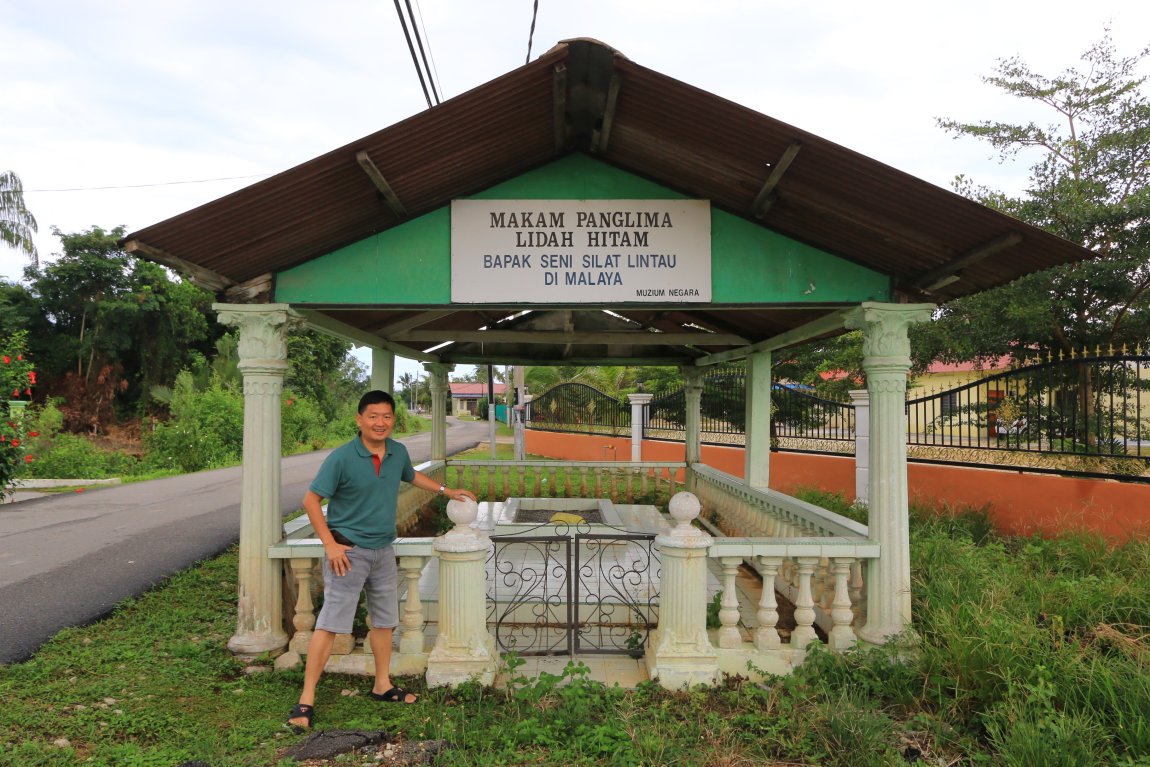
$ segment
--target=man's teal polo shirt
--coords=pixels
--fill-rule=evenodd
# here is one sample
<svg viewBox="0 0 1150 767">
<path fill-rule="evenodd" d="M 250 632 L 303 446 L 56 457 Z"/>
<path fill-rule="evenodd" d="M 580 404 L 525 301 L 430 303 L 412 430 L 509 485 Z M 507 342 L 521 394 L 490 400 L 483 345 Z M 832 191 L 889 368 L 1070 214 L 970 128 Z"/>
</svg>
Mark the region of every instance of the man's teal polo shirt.
<svg viewBox="0 0 1150 767">
<path fill-rule="evenodd" d="M 390 438 L 386 439 L 386 453 L 377 476 L 372 454 L 358 437 L 335 449 L 325 460 L 309 489 L 328 501 L 327 520 L 329 527 L 337 530 L 357 545 L 376 550 L 390 545 L 396 539 L 396 513 L 400 480 L 411 482 L 416 474 L 405 445 Z"/>
</svg>

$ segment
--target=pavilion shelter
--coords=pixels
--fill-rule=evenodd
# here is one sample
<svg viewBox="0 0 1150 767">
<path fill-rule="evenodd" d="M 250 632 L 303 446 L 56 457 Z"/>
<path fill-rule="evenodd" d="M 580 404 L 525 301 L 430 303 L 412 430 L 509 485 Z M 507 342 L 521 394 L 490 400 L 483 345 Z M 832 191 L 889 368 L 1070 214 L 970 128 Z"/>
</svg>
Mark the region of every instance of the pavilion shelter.
<svg viewBox="0 0 1150 767">
<path fill-rule="evenodd" d="M 433 459 L 444 459 L 448 374 L 456 364 L 681 366 L 688 384 L 687 471 L 699 466 L 698 409 L 703 374 L 710 366 L 741 359 L 748 363 L 746 467 L 742 484 L 751 493 L 769 488 L 771 357 L 798 343 L 861 328 L 870 401 L 869 537 L 882 551 L 866 565 L 872 599 L 859 637 L 880 643 L 911 621 L 904 415 L 910 324 L 929 320 L 936 304 L 1007 283 L 1028 273 L 1092 257 L 1088 250 L 778 120 L 646 68 L 599 41 L 578 38 L 560 43 L 534 61 L 448 101 L 228 196 L 131 234 L 123 240 L 127 251 L 179 271 L 220 296 L 219 321 L 238 328 L 245 396 L 240 595 L 233 651 L 248 656 L 285 648 L 279 567 L 266 553 L 281 537 L 279 408 L 286 358 L 285 331 L 300 322 L 373 349 L 372 385 L 391 389 L 395 354 L 424 362 L 433 394 Z"/>
</svg>

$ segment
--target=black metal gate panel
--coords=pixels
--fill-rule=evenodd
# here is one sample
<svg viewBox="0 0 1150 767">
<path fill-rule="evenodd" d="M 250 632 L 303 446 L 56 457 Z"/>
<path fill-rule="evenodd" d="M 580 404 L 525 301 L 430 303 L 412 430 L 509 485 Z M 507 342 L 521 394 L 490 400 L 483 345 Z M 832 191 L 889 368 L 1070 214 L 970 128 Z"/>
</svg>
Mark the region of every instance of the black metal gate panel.
<svg viewBox="0 0 1150 767">
<path fill-rule="evenodd" d="M 642 656 L 651 629 L 657 625 L 659 570 L 653 535 L 621 532 L 591 533 L 589 526 L 581 525 L 578 533 L 563 524 L 554 526 L 553 535 L 492 535 L 494 547 L 488 562 L 488 617 L 500 651 L 528 655 L 618 654 Z"/>
</svg>

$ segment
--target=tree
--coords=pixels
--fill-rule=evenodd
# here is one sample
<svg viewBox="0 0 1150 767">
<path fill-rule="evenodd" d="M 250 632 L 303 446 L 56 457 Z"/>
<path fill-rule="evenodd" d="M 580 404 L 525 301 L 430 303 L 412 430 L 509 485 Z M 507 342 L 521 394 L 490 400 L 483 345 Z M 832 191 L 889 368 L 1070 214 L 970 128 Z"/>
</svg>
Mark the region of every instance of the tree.
<svg viewBox="0 0 1150 767">
<path fill-rule="evenodd" d="M 137 411 L 153 386 L 171 383 L 181 369 L 203 367 L 223 329 L 211 319 L 211 294 L 179 279 L 173 279 L 165 269 L 127 254 L 117 245 L 124 232 L 122 226 L 109 231 L 94 227 L 86 231 L 66 234 L 54 229 L 64 248 L 58 259 L 42 268 L 28 267 L 24 273 L 41 315 L 38 321 L 45 332 L 31 336 L 31 349 L 44 375 L 44 389 L 48 395 L 67 395 L 71 427 L 83 426 L 94 429 L 117 410 Z"/>
<path fill-rule="evenodd" d="M 13 171 L 0 173 L 0 241 L 11 247 L 23 252 L 31 258 L 35 266 L 39 265 L 36 248 L 31 236 L 37 232 L 37 224 L 35 219 L 25 206 L 21 180 Z"/>
<path fill-rule="evenodd" d="M 953 360 L 991 359 L 1023 349 L 1077 350 L 1086 347 L 1133 344 L 1150 337 L 1150 105 L 1142 89 L 1147 79 L 1136 72 L 1150 54 L 1150 47 L 1132 58 L 1117 57 L 1109 32 L 1082 56 L 1086 70 L 1069 69 L 1053 79 L 1033 72 L 1018 57 L 999 61 L 994 74 L 983 81 L 1052 113 L 1055 121 L 1046 126 L 989 121 L 968 123 L 945 119 L 938 124 L 958 137 L 968 136 L 989 142 L 1004 162 L 1025 151 L 1038 151 L 1041 159 L 1031 167 L 1029 189 L 1018 199 L 974 184 L 960 175 L 954 185 L 960 193 L 1089 248 L 1097 255 L 1091 260 L 1030 275 L 1012 284 L 944 305 L 936 322 L 913 329 L 915 356 Z"/>
</svg>

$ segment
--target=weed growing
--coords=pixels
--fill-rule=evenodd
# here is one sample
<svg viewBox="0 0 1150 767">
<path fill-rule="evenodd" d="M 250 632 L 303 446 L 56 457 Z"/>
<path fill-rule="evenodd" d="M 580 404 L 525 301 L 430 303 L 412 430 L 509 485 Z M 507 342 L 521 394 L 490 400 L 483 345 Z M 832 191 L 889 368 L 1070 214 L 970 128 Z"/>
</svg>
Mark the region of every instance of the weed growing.
<svg viewBox="0 0 1150 767">
<path fill-rule="evenodd" d="M 526 677 L 519 658 L 507 657 L 509 684 L 498 690 L 471 684 L 428 691 L 419 678 L 402 680 L 422 696 L 414 706 L 382 705 L 366 698 L 367 678 L 326 676 L 317 701 L 317 729 L 382 729 L 405 741 L 441 739 L 453 744 L 437 765 L 619 765 L 894 765 L 917 761 L 926 764 L 1150 767 L 1150 546 L 1143 542 L 1110 549 L 1091 538 L 1010 539 L 982 533 L 979 518 L 917 513 L 912 524 L 915 632 L 885 647 L 833 654 L 816 644 L 795 674 L 758 683 L 736 675 L 714 689 L 671 692 L 649 682 L 629 691 L 595 681 L 584 664 L 573 662 L 560 674 Z M 167 767 L 196 758 L 216 767 L 278 765 L 281 749 L 300 740 L 282 726 L 302 682 L 298 672 L 254 673 L 227 653 L 226 642 L 234 629 L 236 555 L 234 550 L 175 577 L 94 625 L 62 632 L 28 662 L 0 668 L 0 765 Z M 339 764 L 371 764 L 371 755 L 341 758 Z M 271 658 L 253 665 L 266 671 Z"/>
</svg>

